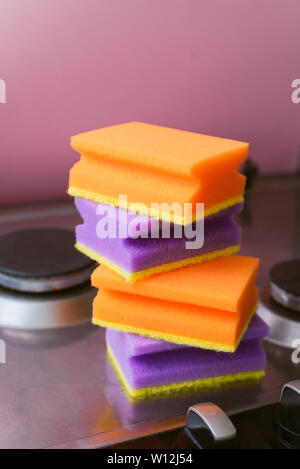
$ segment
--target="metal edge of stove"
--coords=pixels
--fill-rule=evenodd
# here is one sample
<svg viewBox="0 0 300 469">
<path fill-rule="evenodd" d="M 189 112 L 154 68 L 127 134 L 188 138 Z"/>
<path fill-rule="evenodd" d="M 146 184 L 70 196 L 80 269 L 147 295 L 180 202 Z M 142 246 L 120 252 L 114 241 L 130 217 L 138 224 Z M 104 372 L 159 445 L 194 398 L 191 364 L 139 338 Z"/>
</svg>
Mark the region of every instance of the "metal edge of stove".
<svg viewBox="0 0 300 469">
<path fill-rule="evenodd" d="M 175 430 L 180 430 L 186 425 L 186 413 L 155 421 L 151 421 L 146 424 L 138 424 L 108 432 L 104 432 L 84 438 L 72 440 L 48 447 L 47 449 L 101 449 L 106 447 L 128 442 L 150 436 Z M 279 399 L 281 390 L 277 389 L 267 395 L 263 394 L 263 399 L 259 402 L 248 405 L 246 410 L 252 410 L 267 405 L 275 404 Z M 229 411 L 227 409 L 228 405 L 222 405 L 222 409 L 226 412 L 229 417 L 245 411 L 245 406 L 241 404 L 236 403 L 236 406 Z"/>
<path fill-rule="evenodd" d="M 35 299 L 34 295 L 25 295 L 19 294 L 14 296 L 10 291 L 5 291 L 0 286 L 0 308 L 2 311 L 0 322 L 0 329 L 25 330 L 38 331 L 63 327 L 90 321 L 91 315 L 91 302 L 97 292 L 88 285 L 84 285 L 59 294 L 52 293 Z"/>
<path fill-rule="evenodd" d="M 288 309 L 283 305 L 278 303 L 272 298 L 271 293 L 272 289 L 270 284 L 266 284 L 260 288 L 259 302 L 257 314 L 270 326 L 270 332 L 267 339 L 269 343 L 288 349 L 294 349 L 297 345 L 295 341 L 300 341 L 300 328 L 299 313 Z"/>
</svg>

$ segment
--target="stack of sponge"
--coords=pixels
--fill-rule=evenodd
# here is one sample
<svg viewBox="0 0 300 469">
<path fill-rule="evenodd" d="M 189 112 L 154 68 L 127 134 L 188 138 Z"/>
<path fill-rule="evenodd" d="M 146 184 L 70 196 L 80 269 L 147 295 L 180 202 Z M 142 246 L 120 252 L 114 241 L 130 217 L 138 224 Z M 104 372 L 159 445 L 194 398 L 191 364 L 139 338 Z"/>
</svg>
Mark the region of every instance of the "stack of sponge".
<svg viewBox="0 0 300 469">
<path fill-rule="evenodd" d="M 72 147 L 81 154 L 81 159 L 71 169 L 69 191 L 84 222 L 76 228 L 76 248 L 101 264 L 92 274 L 92 284 L 99 289 L 93 308 L 93 323 L 107 328 L 106 335 L 108 355 L 115 370 L 130 397 L 139 399 L 188 389 L 259 378 L 264 374 L 265 358 L 260 341 L 268 332 L 267 327 L 258 317 L 254 317 L 257 303 L 257 288 L 255 284 L 259 263 L 259 259 L 235 255 L 240 247 L 241 233 L 232 216 L 242 210 L 245 179 L 237 170 L 247 157 L 249 146 L 245 143 L 141 123 L 129 123 L 85 133 L 72 138 Z M 203 227 L 204 243 L 188 249 L 189 234 Z M 163 237 L 165 227 L 169 227 L 169 237 Z M 198 203 L 204 204 L 204 210 L 198 210 Z M 177 236 L 179 226 L 183 236 Z"/>
</svg>

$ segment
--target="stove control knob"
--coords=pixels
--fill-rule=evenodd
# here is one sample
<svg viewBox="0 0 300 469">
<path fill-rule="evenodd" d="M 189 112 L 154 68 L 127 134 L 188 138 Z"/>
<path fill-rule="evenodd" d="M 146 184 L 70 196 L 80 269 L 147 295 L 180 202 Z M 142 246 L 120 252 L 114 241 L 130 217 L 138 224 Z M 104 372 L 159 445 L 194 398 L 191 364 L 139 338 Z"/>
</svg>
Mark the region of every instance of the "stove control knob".
<svg viewBox="0 0 300 469">
<path fill-rule="evenodd" d="M 227 415 L 219 407 L 212 403 L 200 403 L 189 408 L 187 415 L 187 422 L 184 430 L 189 442 L 190 448 L 207 449 L 230 448 L 237 448 L 237 433 L 233 424 Z"/>
<path fill-rule="evenodd" d="M 300 380 L 296 380 L 288 383 L 283 386 L 279 403 L 276 410 L 275 426 L 277 443 L 282 447 L 292 449 L 300 449 Z"/>
</svg>

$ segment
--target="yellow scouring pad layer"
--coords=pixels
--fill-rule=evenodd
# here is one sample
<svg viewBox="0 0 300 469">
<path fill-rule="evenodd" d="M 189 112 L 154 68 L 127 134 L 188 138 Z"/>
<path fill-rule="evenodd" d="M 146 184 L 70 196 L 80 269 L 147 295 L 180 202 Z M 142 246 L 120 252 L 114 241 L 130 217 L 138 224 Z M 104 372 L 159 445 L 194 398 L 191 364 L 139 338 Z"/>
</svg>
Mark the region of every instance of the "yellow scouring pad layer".
<svg viewBox="0 0 300 469">
<path fill-rule="evenodd" d="M 170 223 L 182 225 L 188 225 L 199 220 L 203 219 L 203 215 L 205 217 L 216 214 L 231 207 L 244 202 L 244 196 L 242 195 L 229 199 L 210 207 L 204 207 L 204 211 L 203 214 L 183 215 L 176 213 L 176 210 L 166 211 L 144 206 L 142 201 L 137 207 L 137 202 L 125 200 L 118 197 L 111 197 L 95 192 L 86 191 L 74 186 L 70 186 L 67 191 L 69 195 L 76 198 L 80 198 L 93 201 L 99 203 L 110 205 L 117 208 L 121 208 L 133 213 L 143 215 Z M 184 214 L 184 204 L 180 204 L 179 212 Z M 194 206 L 197 202 L 191 202 Z M 124 195 L 124 191 L 119 193 Z M 158 202 L 159 204 L 165 202 Z M 198 201 L 200 203 L 206 203 Z"/>
<path fill-rule="evenodd" d="M 98 263 L 107 267 L 122 277 L 129 282 L 134 282 L 141 279 L 149 277 L 153 275 L 195 264 L 212 260 L 222 256 L 230 256 L 240 251 L 240 245 L 232 246 L 227 248 L 205 253 L 201 255 L 177 261 L 164 264 L 134 272 L 129 272 L 91 249 L 88 248 L 80 243 L 75 244 L 76 249 Z"/>
</svg>

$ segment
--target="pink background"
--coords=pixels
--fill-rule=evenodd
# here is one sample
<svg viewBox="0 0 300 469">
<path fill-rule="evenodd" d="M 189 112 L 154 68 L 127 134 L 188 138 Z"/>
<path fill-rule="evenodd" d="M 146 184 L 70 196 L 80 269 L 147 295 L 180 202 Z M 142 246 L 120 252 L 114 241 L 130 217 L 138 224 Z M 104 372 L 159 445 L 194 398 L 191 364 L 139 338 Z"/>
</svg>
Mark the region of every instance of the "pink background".
<svg viewBox="0 0 300 469">
<path fill-rule="evenodd" d="M 7 82 L 7 104 L 0 104 L 0 203 L 62 197 L 66 189 L 68 170 L 78 157 L 69 147 L 69 137 L 79 132 L 131 120 L 139 120 L 250 141 L 252 156 L 263 172 L 293 171 L 297 168 L 300 144 L 300 106 L 291 102 L 291 82 L 300 77 L 299 60 L 299 28 L 300 0 L 0 0 L 0 78 Z"/>
</svg>

